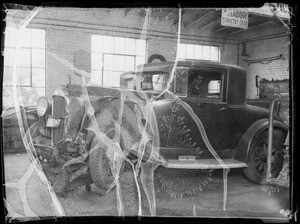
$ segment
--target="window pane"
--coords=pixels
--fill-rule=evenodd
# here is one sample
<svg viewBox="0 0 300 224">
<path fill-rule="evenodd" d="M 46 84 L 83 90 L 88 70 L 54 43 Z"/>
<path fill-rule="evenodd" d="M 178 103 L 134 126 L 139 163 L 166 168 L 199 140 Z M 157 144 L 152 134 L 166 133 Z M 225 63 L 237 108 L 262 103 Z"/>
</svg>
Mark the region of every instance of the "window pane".
<svg viewBox="0 0 300 224">
<path fill-rule="evenodd" d="M 92 49 L 91 47 L 92 52 L 97 52 L 101 53 L 102 51 L 102 36 L 98 35 L 92 35 L 92 46 L 91 44 Z"/>
<path fill-rule="evenodd" d="M 20 49 L 20 54 L 18 62 L 18 65 L 24 67 L 30 67 L 31 65 L 30 61 L 31 61 L 30 49 Z"/>
<path fill-rule="evenodd" d="M 4 86 L 6 87 L 3 87 L 3 92 L 2 90 L 3 96 L 12 96 L 13 94 L 13 92 L 12 87 L 8 86 Z"/>
<path fill-rule="evenodd" d="M 114 72 L 113 77 L 114 81 L 113 79 L 113 86 L 116 87 L 120 87 L 120 77 L 122 73 L 123 72 Z"/>
<path fill-rule="evenodd" d="M 15 49 L 9 48 L 5 48 L 4 51 L 4 65 L 7 66 L 12 66 L 14 65 L 15 55 Z"/>
<path fill-rule="evenodd" d="M 178 58 L 181 59 L 185 59 L 185 44 L 179 44 L 177 51 L 178 49 Z"/>
<path fill-rule="evenodd" d="M 38 98 L 42 96 L 45 96 L 45 87 L 35 87 L 33 88 L 35 93 L 37 94 Z"/>
<path fill-rule="evenodd" d="M 12 67 L 4 67 L 3 81 L 3 85 L 12 85 L 12 81 L 13 71 Z"/>
<path fill-rule="evenodd" d="M 145 58 L 146 48 L 146 42 L 145 40 L 137 39 L 136 42 L 136 55 L 140 56 L 144 56 Z"/>
<path fill-rule="evenodd" d="M 2 106 L 5 107 L 13 107 L 14 105 L 14 101 L 12 95 L 13 95 L 12 90 L 12 88 L 8 86 L 4 86 L 2 92 L 3 96 L 2 94 Z"/>
<path fill-rule="evenodd" d="M 45 95 L 45 89 L 44 87 L 40 88 L 25 87 L 21 87 L 21 91 L 22 97 L 21 97 L 26 107 L 27 106 L 36 106 L 37 102 L 39 98 L 40 97 Z"/>
<path fill-rule="evenodd" d="M 210 60 L 211 59 L 210 56 L 210 46 L 203 46 L 203 59 L 206 60 Z"/>
<path fill-rule="evenodd" d="M 219 61 L 219 48 L 217 47 L 212 46 L 211 49 L 211 60 L 214 61 Z"/>
<path fill-rule="evenodd" d="M 125 38 L 119 37 L 115 37 L 114 40 L 114 53 L 119 54 L 124 54 L 125 52 Z"/>
<path fill-rule="evenodd" d="M 91 69 L 94 70 L 102 70 L 102 53 L 92 53 L 91 58 Z"/>
<path fill-rule="evenodd" d="M 30 68 L 18 68 L 19 74 L 19 84 L 22 86 L 30 86 Z"/>
<path fill-rule="evenodd" d="M 6 26 L 5 33 L 5 47 L 16 47 L 16 43 L 18 35 L 17 37 L 16 33 L 16 29 L 15 28 L 7 27 Z"/>
<path fill-rule="evenodd" d="M 134 55 L 135 53 L 135 39 L 129 38 L 125 38 L 125 54 L 127 54 Z"/>
<path fill-rule="evenodd" d="M 203 56 L 202 47 L 201 45 L 195 45 L 195 59 L 198 59 L 199 60 L 204 58 L 201 56 Z"/>
<path fill-rule="evenodd" d="M 103 86 L 112 87 L 119 87 L 120 85 L 120 76 L 121 72 L 104 71 L 103 78 Z"/>
<path fill-rule="evenodd" d="M 104 59 L 104 70 L 113 70 L 113 55 L 107 55 L 105 54 L 103 55 Z"/>
<path fill-rule="evenodd" d="M 123 56 L 118 55 L 114 55 L 114 70 L 117 71 L 124 71 L 124 63 L 125 57 Z"/>
<path fill-rule="evenodd" d="M 45 67 L 45 50 L 43 49 L 32 49 L 32 67 Z"/>
<path fill-rule="evenodd" d="M 103 36 L 103 52 L 106 53 L 113 53 L 114 42 L 113 41 L 113 37 L 107 36 Z"/>
<path fill-rule="evenodd" d="M 45 48 L 45 30 L 39 29 L 32 29 L 32 47 L 39 48 Z"/>
<path fill-rule="evenodd" d="M 102 85 L 102 71 L 92 71 L 91 74 L 91 83 L 97 85 Z"/>
<path fill-rule="evenodd" d="M 131 56 L 126 56 L 125 59 L 125 71 L 129 71 L 134 69 L 134 60 L 135 58 Z"/>
<path fill-rule="evenodd" d="M 136 59 L 136 66 L 139 65 L 146 63 L 145 62 L 145 57 L 141 57 L 137 56 Z"/>
<path fill-rule="evenodd" d="M 45 86 L 45 69 L 36 68 L 32 68 L 32 86 Z"/>
<path fill-rule="evenodd" d="M 17 32 L 17 36 L 18 34 L 20 38 L 20 46 L 23 47 L 31 47 L 31 29 L 25 28 L 27 29 L 25 29 L 21 31 L 18 30 Z"/>
<path fill-rule="evenodd" d="M 188 44 L 186 44 L 186 58 L 189 59 L 194 59 L 194 45 Z"/>
</svg>

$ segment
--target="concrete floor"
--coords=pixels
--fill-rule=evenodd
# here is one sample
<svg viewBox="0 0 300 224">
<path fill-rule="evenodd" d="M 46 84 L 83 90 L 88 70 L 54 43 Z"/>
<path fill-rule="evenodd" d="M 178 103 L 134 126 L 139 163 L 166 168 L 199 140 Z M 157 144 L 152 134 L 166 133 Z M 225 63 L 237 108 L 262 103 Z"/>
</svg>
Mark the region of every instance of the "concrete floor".
<svg viewBox="0 0 300 224">
<path fill-rule="evenodd" d="M 225 210 L 223 210 L 223 179 L 222 170 L 213 172 L 212 181 L 201 191 L 192 196 L 174 199 L 169 198 L 166 194 L 156 192 L 157 208 L 157 216 L 194 216 L 201 217 L 233 217 L 258 218 L 267 220 L 284 222 L 289 220 L 281 212 L 289 209 L 289 190 L 282 188 L 272 188 L 265 186 L 255 184 L 247 180 L 243 174 L 242 170 L 230 170 L 228 177 L 228 191 Z M 31 216 L 54 216 L 56 215 L 48 189 L 42 182 L 36 172 L 28 173 L 30 162 L 27 154 L 16 154 L 14 155 L 5 155 L 4 160 L 5 166 L 6 202 L 10 212 L 9 216 L 16 217 Z M 82 188 L 70 193 L 67 198 L 58 198 L 67 216 L 96 216 L 117 215 L 116 199 L 115 190 L 111 191 L 108 195 L 103 196 L 103 193 L 99 189 L 92 185 L 92 190 L 89 192 Z M 133 201 L 129 206 L 124 206 L 125 215 L 132 216 L 137 216 L 138 206 L 137 201 Z M 150 215 L 147 201 L 142 195 L 142 214 L 146 216 Z M 20 182 L 19 189 L 11 183 Z M 27 178 L 22 178 L 27 171 Z M 23 191 L 27 193 L 19 193 Z M 27 198 L 23 198 L 25 194 Z"/>
</svg>

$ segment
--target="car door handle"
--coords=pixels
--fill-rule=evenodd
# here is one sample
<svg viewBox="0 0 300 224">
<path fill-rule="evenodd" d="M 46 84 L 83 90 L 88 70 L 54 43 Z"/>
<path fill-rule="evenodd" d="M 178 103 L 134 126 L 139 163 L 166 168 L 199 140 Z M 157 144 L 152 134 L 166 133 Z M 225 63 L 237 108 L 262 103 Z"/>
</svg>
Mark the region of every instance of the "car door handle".
<svg viewBox="0 0 300 224">
<path fill-rule="evenodd" d="M 223 107 L 219 109 L 220 111 L 227 110 L 227 107 Z"/>
</svg>

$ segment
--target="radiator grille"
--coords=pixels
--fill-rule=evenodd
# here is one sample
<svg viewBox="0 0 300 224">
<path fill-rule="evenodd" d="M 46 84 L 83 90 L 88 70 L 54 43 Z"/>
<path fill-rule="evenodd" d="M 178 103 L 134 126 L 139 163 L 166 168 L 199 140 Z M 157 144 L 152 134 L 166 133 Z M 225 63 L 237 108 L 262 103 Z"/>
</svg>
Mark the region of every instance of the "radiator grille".
<svg viewBox="0 0 300 224">
<path fill-rule="evenodd" d="M 53 96 L 52 109 L 52 115 L 56 117 L 57 118 L 65 118 L 67 115 L 66 109 L 65 108 L 66 102 L 64 97 L 60 96 Z M 57 146 L 55 145 L 61 140 L 64 133 L 64 129 L 65 121 L 64 119 L 61 119 L 61 121 L 58 127 L 57 128 L 53 128 L 52 133 L 53 146 Z"/>
</svg>

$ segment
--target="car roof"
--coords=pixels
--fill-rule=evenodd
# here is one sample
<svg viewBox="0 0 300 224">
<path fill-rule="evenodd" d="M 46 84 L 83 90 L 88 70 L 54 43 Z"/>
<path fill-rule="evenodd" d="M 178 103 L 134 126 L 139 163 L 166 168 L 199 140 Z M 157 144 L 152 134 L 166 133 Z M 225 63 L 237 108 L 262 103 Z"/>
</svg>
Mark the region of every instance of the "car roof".
<svg viewBox="0 0 300 224">
<path fill-rule="evenodd" d="M 178 61 L 177 63 L 177 67 L 186 67 L 190 68 L 203 67 L 211 67 L 223 69 L 231 69 L 244 70 L 242 67 L 235 65 L 220 63 L 221 62 L 202 61 L 198 60 L 200 61 Z M 123 73 L 123 75 L 136 73 L 141 72 L 153 72 L 157 71 L 170 72 L 174 66 L 175 62 L 165 61 L 167 62 L 161 62 L 151 63 L 140 65 L 137 66 L 136 69 L 128 72 Z"/>
</svg>

